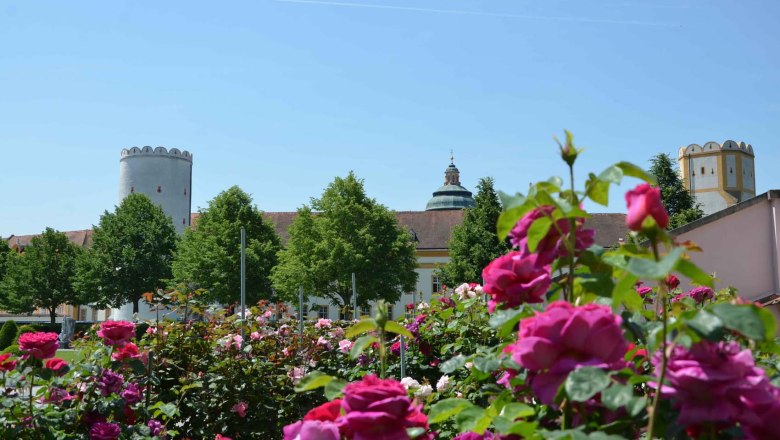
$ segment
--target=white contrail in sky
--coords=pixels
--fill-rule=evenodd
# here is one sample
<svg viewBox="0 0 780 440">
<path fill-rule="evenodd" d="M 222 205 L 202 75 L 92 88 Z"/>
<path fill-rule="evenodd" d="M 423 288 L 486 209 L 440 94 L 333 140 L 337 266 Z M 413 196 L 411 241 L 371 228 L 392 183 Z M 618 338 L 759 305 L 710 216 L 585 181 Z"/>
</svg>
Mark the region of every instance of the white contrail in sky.
<svg viewBox="0 0 780 440">
<path fill-rule="evenodd" d="M 669 23 L 626 20 L 615 20 L 581 17 L 529 15 L 494 12 L 442 9 L 424 8 L 389 5 L 356 3 L 322 0 L 269 0 L 274 2 L 322 5 L 330 6 L 364 8 L 396 10 L 431 13 L 441 13 L 457 15 L 467 15 L 535 20 L 561 21 L 574 22 L 604 24 L 635 25 L 643 26 L 664 27 L 679 27 L 679 24 Z"/>
</svg>

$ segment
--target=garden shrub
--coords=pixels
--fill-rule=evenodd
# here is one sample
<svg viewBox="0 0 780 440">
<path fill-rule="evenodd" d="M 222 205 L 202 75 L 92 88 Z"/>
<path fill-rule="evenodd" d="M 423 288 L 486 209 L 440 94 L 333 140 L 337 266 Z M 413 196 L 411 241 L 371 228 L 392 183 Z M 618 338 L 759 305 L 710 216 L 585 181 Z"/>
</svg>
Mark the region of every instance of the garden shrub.
<svg viewBox="0 0 780 440">
<path fill-rule="evenodd" d="M 7 320 L 0 329 L 0 350 L 3 350 L 11 345 L 15 342 L 18 332 L 18 328 L 14 320 Z"/>
<path fill-rule="evenodd" d="M 17 341 L 18 337 L 25 333 L 30 333 L 39 331 L 34 327 L 35 326 L 28 324 L 26 324 L 19 327 L 16 336 Z"/>
<path fill-rule="evenodd" d="M 17 356 L 21 355 L 21 350 L 20 352 L 19 347 L 17 344 L 13 344 L 3 349 L 1 353 L 4 354 L 9 353 Z"/>
</svg>

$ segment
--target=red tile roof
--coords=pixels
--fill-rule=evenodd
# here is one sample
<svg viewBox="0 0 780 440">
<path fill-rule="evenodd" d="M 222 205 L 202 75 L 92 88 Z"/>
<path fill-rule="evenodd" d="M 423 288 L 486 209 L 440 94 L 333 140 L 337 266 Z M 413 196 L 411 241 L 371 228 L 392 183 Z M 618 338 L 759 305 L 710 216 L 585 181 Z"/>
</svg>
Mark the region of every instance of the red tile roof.
<svg viewBox="0 0 780 440">
<path fill-rule="evenodd" d="M 464 211 L 458 210 L 449 211 L 402 211 L 396 213 L 399 224 L 411 231 L 417 242 L 417 248 L 423 250 L 439 249 L 443 250 L 448 248 L 448 242 L 453 229 L 462 222 Z M 625 223 L 625 214 L 613 213 L 597 213 L 585 222 L 585 226 L 596 230 L 596 244 L 606 247 L 616 246 L 628 233 Z M 281 237 L 284 243 L 288 237 L 287 230 L 297 214 L 296 212 L 265 212 L 262 216 L 274 224 L 275 230 Z M 80 246 L 87 246 L 91 245 L 92 230 L 65 231 L 65 233 L 72 242 Z M 7 239 L 9 246 L 23 248 L 28 245 L 34 235 L 12 236 Z M 191 225 L 195 226 L 199 213 L 191 213 Z"/>
</svg>

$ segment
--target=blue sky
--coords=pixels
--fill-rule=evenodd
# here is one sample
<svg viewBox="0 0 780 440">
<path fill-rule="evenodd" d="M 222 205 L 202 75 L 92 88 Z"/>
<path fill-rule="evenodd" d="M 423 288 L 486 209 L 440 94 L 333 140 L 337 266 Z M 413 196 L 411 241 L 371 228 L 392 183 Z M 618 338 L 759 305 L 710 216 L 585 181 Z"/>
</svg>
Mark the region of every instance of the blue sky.
<svg viewBox="0 0 780 440">
<path fill-rule="evenodd" d="M 393 0 L 200 2 L 188 1 L 35 2 L 9 1 L 0 4 L 0 136 L 3 170 L 0 174 L 0 235 L 38 233 L 47 225 L 60 230 L 87 229 L 116 204 L 120 148 L 146 145 L 185 148 L 194 154 L 193 210 L 235 183 L 252 194 L 259 207 L 267 211 L 293 210 L 319 194 L 334 177 L 352 170 L 365 180 L 367 193 L 394 210 L 421 210 L 442 179 L 452 148 L 465 186 L 473 190 L 479 177 L 494 176 L 497 188 L 510 192 L 525 189 L 529 182 L 565 173 L 551 138 L 567 127 L 587 150 L 579 164 L 579 176 L 624 159 L 643 165 L 657 152 L 675 153 L 681 145 L 736 139 L 752 143 L 757 153 L 757 191 L 780 188 L 778 136 L 780 111 L 780 2 L 707 0 L 587 1 L 561 0 Z M 614 192 L 609 210 L 623 211 L 622 194 Z"/>
</svg>

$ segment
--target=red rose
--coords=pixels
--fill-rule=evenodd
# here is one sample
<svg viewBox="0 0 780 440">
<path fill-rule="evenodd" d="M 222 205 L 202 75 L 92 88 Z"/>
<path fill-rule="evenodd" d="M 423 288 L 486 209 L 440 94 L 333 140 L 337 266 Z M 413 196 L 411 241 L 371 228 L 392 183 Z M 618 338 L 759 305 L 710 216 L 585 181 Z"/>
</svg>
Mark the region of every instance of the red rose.
<svg viewBox="0 0 780 440">
<path fill-rule="evenodd" d="M 335 421 L 340 416 L 342 401 L 341 399 L 336 399 L 326 403 L 311 410 L 304 416 L 303 420 Z"/>
<path fill-rule="evenodd" d="M 114 360 L 121 361 L 128 359 L 132 359 L 140 357 L 139 351 L 137 347 L 134 343 L 127 343 L 123 346 L 112 353 L 112 357 Z"/>
<path fill-rule="evenodd" d="M 20 350 L 25 353 L 22 357 L 26 358 L 31 356 L 38 359 L 47 359 L 53 357 L 59 347 L 58 334 L 51 332 L 33 332 L 22 334 L 19 338 L 18 343 Z"/>
<path fill-rule="evenodd" d="M 13 370 L 16 366 L 17 362 L 16 359 L 8 360 L 11 355 L 10 353 L 0 355 L 0 371 L 5 372 Z"/>
<path fill-rule="evenodd" d="M 660 189 L 645 183 L 639 185 L 632 190 L 627 192 L 625 196 L 628 210 L 626 220 L 628 228 L 634 231 L 641 231 L 646 218 L 651 217 L 660 228 L 665 229 L 669 223 L 669 217 L 664 207 L 662 202 Z"/>
<path fill-rule="evenodd" d="M 105 344 L 122 347 L 134 336 L 135 324 L 127 321 L 105 321 L 101 323 L 101 328 L 97 333 L 99 337 L 103 338 Z"/>
<path fill-rule="evenodd" d="M 58 373 L 64 373 L 68 367 L 68 363 L 62 359 L 58 358 L 48 359 L 45 363 L 46 368 Z"/>
<path fill-rule="evenodd" d="M 665 282 L 665 283 L 667 287 L 670 291 L 673 290 L 679 286 L 680 282 L 680 281 L 675 275 L 671 274 L 666 277 Z"/>
</svg>

